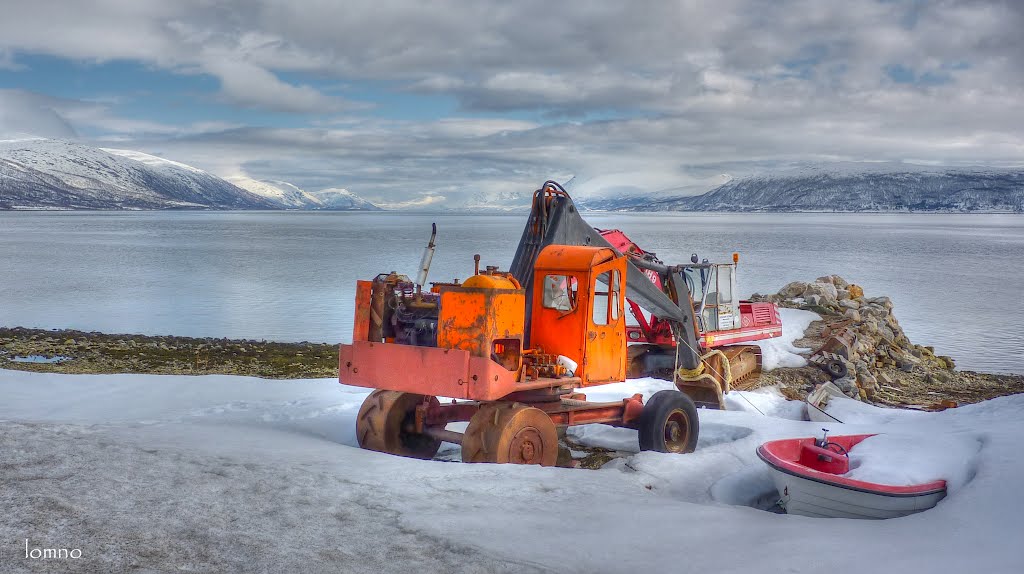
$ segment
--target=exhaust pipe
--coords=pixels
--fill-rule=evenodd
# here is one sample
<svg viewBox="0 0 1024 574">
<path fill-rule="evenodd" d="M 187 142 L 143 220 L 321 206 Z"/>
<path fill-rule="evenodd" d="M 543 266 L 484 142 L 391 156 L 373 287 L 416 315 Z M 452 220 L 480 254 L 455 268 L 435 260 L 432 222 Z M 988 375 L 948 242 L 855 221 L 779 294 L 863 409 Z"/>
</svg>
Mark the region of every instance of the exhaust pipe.
<svg viewBox="0 0 1024 574">
<path fill-rule="evenodd" d="M 425 248 L 421 260 L 417 277 L 417 286 L 422 288 L 426 283 L 431 263 L 435 248 L 436 228 L 436 223 L 432 223 L 432 233 L 428 244 Z"/>
</svg>

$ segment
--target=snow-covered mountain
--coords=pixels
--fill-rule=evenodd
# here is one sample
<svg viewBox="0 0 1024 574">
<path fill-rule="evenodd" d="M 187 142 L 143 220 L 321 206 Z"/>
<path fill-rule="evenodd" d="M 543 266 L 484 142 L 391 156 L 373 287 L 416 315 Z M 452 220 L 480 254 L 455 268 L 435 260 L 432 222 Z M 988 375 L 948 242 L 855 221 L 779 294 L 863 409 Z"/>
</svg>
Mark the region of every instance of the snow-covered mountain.
<svg viewBox="0 0 1024 574">
<path fill-rule="evenodd" d="M 323 204 L 321 209 L 340 210 L 365 211 L 379 211 L 381 208 L 351 192 L 343 188 L 329 188 L 321 190 L 307 193 Z"/>
<path fill-rule="evenodd" d="M 258 180 L 245 176 L 240 175 L 224 178 L 229 182 L 239 187 L 273 202 L 287 209 L 325 209 L 325 203 L 310 193 L 303 190 L 288 182 L 273 180 Z"/>
<path fill-rule="evenodd" d="M 656 172 L 649 175 L 636 173 L 614 174 L 595 177 L 586 177 L 576 176 L 565 184 L 566 188 L 582 208 L 592 210 L 626 210 L 669 199 L 699 195 L 725 184 L 733 179 L 729 174 L 721 174 L 706 178 L 693 178 L 681 182 L 677 173 Z"/>
<path fill-rule="evenodd" d="M 630 198 L 610 202 L 602 208 L 632 211 L 929 211 L 944 212 L 1003 211 L 1024 212 L 1024 169 L 952 168 L 891 163 L 838 163 L 813 166 L 736 179 L 700 195 L 638 200 Z"/>
<path fill-rule="evenodd" d="M 142 153 L 125 150 L 107 150 L 62 140 L 26 137 L 0 140 L 0 209 L 161 209 L 178 208 L 201 209 L 274 209 L 276 205 L 265 199 L 241 189 L 211 174 L 187 165 Z"/>
<path fill-rule="evenodd" d="M 532 191 L 511 191 L 485 192 L 481 191 L 473 194 L 461 204 L 449 206 L 451 210 L 485 211 L 507 212 L 529 210 L 533 196 Z"/>
</svg>

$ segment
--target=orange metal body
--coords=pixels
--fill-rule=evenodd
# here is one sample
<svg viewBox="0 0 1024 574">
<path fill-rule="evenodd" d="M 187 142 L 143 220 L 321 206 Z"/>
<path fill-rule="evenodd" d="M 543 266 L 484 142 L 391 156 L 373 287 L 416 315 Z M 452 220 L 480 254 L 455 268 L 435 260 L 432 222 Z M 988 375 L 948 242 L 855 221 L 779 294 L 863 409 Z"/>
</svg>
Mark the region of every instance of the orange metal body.
<svg viewBox="0 0 1024 574">
<path fill-rule="evenodd" d="M 371 293 L 373 281 L 358 280 L 356 287 L 353 333 L 352 341 L 364 341 L 368 339 L 369 333 L 371 313 Z"/>
<path fill-rule="evenodd" d="M 623 310 L 625 286 L 626 260 L 608 248 L 550 245 L 541 251 L 534 269 L 534 294 L 532 305 L 531 345 L 547 353 L 567 356 L 579 365 L 575 375 L 581 378 L 584 386 L 623 381 L 626 374 L 627 348 Z M 545 300 L 545 289 L 557 282 L 559 277 L 571 278 L 577 285 L 575 298 L 569 310 L 553 306 Z M 603 276 L 609 280 L 603 285 L 597 279 Z"/>
<path fill-rule="evenodd" d="M 510 277 L 494 274 L 475 275 L 462 284 L 441 285 L 436 347 L 417 346 L 370 340 L 372 281 L 359 281 L 356 291 L 356 310 L 352 344 L 340 345 L 339 379 L 348 385 L 478 401 L 498 401 L 514 393 L 551 389 L 570 389 L 625 380 L 627 360 L 624 309 L 626 259 L 607 248 L 550 245 L 542 251 L 536 265 L 534 299 L 527 303 L 525 291 Z M 639 396 L 613 403 L 587 403 L 577 400 L 561 401 L 553 394 L 553 400 L 536 404 L 558 424 L 569 425 L 599 422 L 631 426 L 643 405 Z M 531 328 L 532 347 L 546 355 L 564 355 L 578 363 L 574 376 L 549 377 L 529 375 L 523 361 L 526 305 L 530 303 L 533 319 Z M 550 276 L 561 276 L 561 286 L 568 289 L 574 281 L 576 288 L 569 307 L 557 308 L 545 300 L 544 282 Z M 441 418 L 460 421 L 466 410 L 461 404 L 440 406 Z"/>
<path fill-rule="evenodd" d="M 354 341 L 351 345 L 341 344 L 339 372 L 341 382 L 348 385 L 408 392 L 437 396 L 485 401 L 498 400 L 514 392 L 550 388 L 580 386 L 581 381 L 574 377 L 532 379 L 528 381 L 517 381 L 517 372 L 509 370 L 488 358 L 475 357 L 463 349 L 448 349 L 364 341 Z"/>
<path fill-rule="evenodd" d="M 475 275 L 460 286 L 445 286 L 440 289 L 441 302 L 438 323 L 437 347 L 447 349 L 459 349 L 467 351 L 471 356 L 488 359 L 493 358 L 509 371 L 518 372 L 521 366 L 522 350 L 525 331 L 525 291 L 505 278 L 482 275 Z"/>
</svg>

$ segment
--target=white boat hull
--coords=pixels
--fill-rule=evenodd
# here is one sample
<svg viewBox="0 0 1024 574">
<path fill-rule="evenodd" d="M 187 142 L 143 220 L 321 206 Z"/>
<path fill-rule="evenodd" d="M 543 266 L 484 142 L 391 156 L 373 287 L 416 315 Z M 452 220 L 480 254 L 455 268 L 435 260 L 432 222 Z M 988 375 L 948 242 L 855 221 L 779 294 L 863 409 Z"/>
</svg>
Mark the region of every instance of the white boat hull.
<svg viewBox="0 0 1024 574">
<path fill-rule="evenodd" d="M 781 496 L 781 504 L 788 514 L 817 517 L 872 519 L 883 519 L 904 516 L 932 508 L 946 495 L 945 491 L 909 495 L 905 494 L 898 495 L 868 492 L 797 476 L 783 471 L 769 465 L 774 482 Z"/>
<path fill-rule="evenodd" d="M 836 386 L 832 383 L 828 382 L 818 386 L 813 392 L 809 394 L 806 400 L 806 410 L 809 421 L 826 423 L 839 422 L 843 422 L 838 419 L 830 415 L 826 412 L 826 408 L 831 400 L 853 400 L 848 397 Z"/>
</svg>

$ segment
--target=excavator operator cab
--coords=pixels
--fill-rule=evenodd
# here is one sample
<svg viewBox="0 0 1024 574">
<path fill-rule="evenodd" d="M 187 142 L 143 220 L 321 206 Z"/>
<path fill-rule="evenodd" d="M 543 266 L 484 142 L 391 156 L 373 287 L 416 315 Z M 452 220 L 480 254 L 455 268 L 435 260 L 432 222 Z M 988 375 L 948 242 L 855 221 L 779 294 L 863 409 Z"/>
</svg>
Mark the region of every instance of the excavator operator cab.
<svg viewBox="0 0 1024 574">
<path fill-rule="evenodd" d="M 736 289 L 735 264 L 702 263 L 702 264 L 685 264 L 683 273 L 691 293 L 701 332 L 737 329 L 741 327 L 741 317 L 739 309 L 739 301 L 735 294 Z"/>
<path fill-rule="evenodd" d="M 626 360 L 626 344 L 624 308 L 626 269 L 626 258 L 611 249 L 602 247 L 549 245 L 541 251 L 534 268 L 534 290 L 531 312 L 530 342 L 532 347 L 546 354 L 563 355 L 579 365 L 575 372 L 585 386 L 625 380 Z"/>
</svg>

